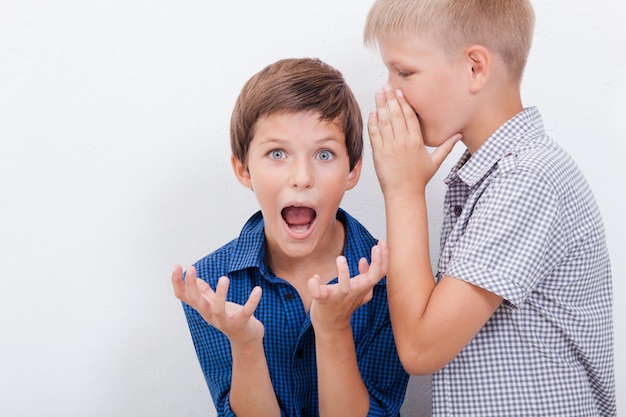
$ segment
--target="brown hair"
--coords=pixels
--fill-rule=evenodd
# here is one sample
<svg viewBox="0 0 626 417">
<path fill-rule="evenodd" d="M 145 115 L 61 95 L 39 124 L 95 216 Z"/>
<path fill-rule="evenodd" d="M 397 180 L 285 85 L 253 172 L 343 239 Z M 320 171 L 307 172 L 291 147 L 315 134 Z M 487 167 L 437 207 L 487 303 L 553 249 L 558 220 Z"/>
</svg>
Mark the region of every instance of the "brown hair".
<svg viewBox="0 0 626 417">
<path fill-rule="evenodd" d="M 352 170 L 361 157 L 363 149 L 363 121 L 359 106 L 352 92 L 339 71 L 318 59 L 308 58 L 284 59 L 267 66 L 248 80 L 243 87 L 237 99 L 231 118 L 231 127 L 230 131 L 231 149 L 234 156 L 245 165 L 249 146 L 254 136 L 256 123 L 260 118 L 277 113 L 286 113 L 306 111 L 316 111 L 320 113 L 320 120 L 339 124 L 345 136 L 346 146 Z"/>
<path fill-rule="evenodd" d="M 368 14 L 364 31 L 365 44 L 373 46 L 380 37 L 404 37 L 419 36 L 441 47 L 449 57 L 474 44 L 482 45 L 502 58 L 509 71 L 510 77 L 517 82 L 521 80 L 532 43 L 535 19 L 534 11 L 529 0 L 376 0 Z"/>
</svg>

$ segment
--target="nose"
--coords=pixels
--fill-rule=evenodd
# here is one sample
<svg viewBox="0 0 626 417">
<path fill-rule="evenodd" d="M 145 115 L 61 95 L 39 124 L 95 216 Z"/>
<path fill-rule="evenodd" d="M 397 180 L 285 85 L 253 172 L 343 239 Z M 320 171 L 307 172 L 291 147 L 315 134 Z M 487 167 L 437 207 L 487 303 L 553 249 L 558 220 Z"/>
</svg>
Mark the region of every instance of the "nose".
<svg viewBox="0 0 626 417">
<path fill-rule="evenodd" d="M 290 169 L 290 178 L 289 180 L 292 187 L 304 189 L 313 187 L 314 181 L 314 176 L 312 170 L 311 164 L 303 159 L 295 159 L 292 163 Z"/>
<path fill-rule="evenodd" d="M 394 84 L 394 75 L 390 70 L 388 73 L 387 80 L 387 84 L 390 86 L 394 89 L 395 89 Z"/>
</svg>

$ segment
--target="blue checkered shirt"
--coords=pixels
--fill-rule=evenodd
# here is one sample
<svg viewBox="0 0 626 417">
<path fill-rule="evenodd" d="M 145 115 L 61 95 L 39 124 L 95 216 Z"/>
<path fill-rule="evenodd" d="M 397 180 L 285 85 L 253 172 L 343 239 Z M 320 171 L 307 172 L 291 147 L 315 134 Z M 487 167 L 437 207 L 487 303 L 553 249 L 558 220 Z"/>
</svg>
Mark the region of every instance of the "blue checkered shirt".
<svg viewBox="0 0 626 417">
<path fill-rule="evenodd" d="M 263 296 L 254 314 L 265 326 L 264 347 L 272 382 L 283 416 L 319 416 L 314 335 L 309 314 L 305 312 L 301 299 L 293 286 L 275 275 L 266 262 L 264 224 L 262 214 L 258 212 L 248 220 L 239 237 L 196 263 L 198 277 L 206 281 L 215 289 L 219 276 L 228 276 L 231 282 L 227 299 L 243 306 L 254 286 L 261 286 Z M 372 300 L 357 310 L 351 320 L 359 370 L 371 397 L 369 416 L 397 416 L 405 394 L 408 378 L 402 367 L 395 348 L 387 306 L 386 282 L 384 278 L 375 286 Z M 187 305 L 183 304 L 196 352 L 219 416 L 234 416 L 229 404 L 232 361 L 229 342 L 225 335 L 204 321 L 198 313 Z M 340 208 L 336 217 L 346 226 L 346 242 L 344 253 L 349 265 L 351 276 L 358 275 L 358 260 L 363 257 L 370 261 L 371 249 L 377 242 L 361 224 Z"/>
<path fill-rule="evenodd" d="M 589 186 L 573 161 L 545 132 L 540 114 L 534 107 L 520 113 L 496 131 L 472 157 L 466 152 L 447 178 L 448 190 L 445 198 L 441 253 L 437 278 L 449 275 L 486 289 L 503 297 L 504 301 L 484 327 L 450 364 L 433 376 L 433 416 L 614 416 L 616 412 L 614 376 L 611 273 L 601 216 Z"/>
</svg>

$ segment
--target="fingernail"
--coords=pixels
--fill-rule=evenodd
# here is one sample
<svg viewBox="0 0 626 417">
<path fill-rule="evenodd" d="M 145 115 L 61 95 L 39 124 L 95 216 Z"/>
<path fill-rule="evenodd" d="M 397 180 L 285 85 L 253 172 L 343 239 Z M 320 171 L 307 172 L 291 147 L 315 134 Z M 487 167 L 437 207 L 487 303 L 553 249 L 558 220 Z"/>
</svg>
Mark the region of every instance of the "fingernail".
<svg viewBox="0 0 626 417">
<path fill-rule="evenodd" d="M 396 96 L 399 97 L 403 97 L 403 93 L 402 90 L 396 90 L 395 93 L 396 91 Z"/>
</svg>

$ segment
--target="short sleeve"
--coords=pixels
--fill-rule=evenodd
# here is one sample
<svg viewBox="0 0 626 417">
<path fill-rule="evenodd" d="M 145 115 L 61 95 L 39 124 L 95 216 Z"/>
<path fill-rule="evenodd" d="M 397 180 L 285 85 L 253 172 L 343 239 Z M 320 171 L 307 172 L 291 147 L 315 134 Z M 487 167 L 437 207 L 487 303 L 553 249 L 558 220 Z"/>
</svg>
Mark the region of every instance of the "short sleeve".
<svg viewBox="0 0 626 417">
<path fill-rule="evenodd" d="M 518 307 L 522 304 L 528 295 L 537 285 L 545 272 L 551 268 L 550 263 L 555 253 L 559 252 L 558 225 L 559 211 L 558 196 L 551 184 L 532 172 L 517 169 L 499 176 L 486 188 L 475 204 L 464 233 L 456 244 L 446 274 L 484 288 L 501 296 L 513 306 Z"/>
</svg>

